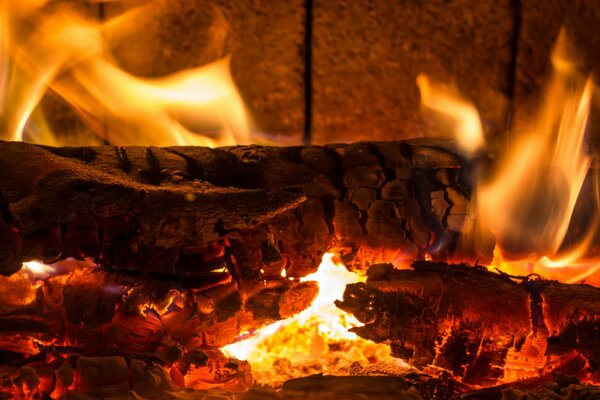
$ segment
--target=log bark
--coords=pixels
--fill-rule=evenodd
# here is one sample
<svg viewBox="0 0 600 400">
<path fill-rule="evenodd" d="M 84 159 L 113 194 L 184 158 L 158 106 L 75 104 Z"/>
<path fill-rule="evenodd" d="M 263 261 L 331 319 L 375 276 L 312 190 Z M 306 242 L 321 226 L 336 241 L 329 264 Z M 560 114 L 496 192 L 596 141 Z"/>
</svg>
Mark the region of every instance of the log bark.
<svg viewBox="0 0 600 400">
<path fill-rule="evenodd" d="M 515 279 L 505 275 L 493 273 L 484 268 L 421 262 L 416 262 L 411 270 L 398 270 L 389 265 L 378 265 L 370 268 L 367 282 L 348 285 L 343 300 L 336 303 L 339 307 L 353 314 L 366 325 L 352 329 L 360 336 L 378 342 L 390 340 L 393 353 L 417 366 L 435 365 L 447 369 L 462 378 L 463 382 L 488 386 L 500 379 L 526 377 L 528 372 L 522 368 L 529 366 L 531 374 L 537 374 L 559 360 L 566 360 L 578 352 L 587 359 L 592 367 L 592 378 L 597 381 L 599 374 L 600 349 L 599 344 L 600 289 L 583 284 L 573 285 L 543 280 L 533 276 Z"/>
<path fill-rule="evenodd" d="M 195 276 L 210 275 L 217 265 L 226 264 L 238 279 L 279 276 L 284 268 L 289 276 L 299 277 L 316 270 L 324 252 L 331 249 L 339 250 L 351 267 L 402 259 L 413 260 L 429 254 L 435 259 L 464 258 L 455 248 L 467 210 L 470 189 L 463 162 L 451 151 L 447 142 L 429 141 L 342 144 L 323 146 L 277 147 L 243 146 L 215 149 L 192 147 L 153 148 L 133 147 L 53 148 L 22 143 L 0 142 L 0 185 L 2 218 L 0 222 L 0 273 L 8 275 L 19 269 L 23 261 L 38 259 L 46 261 L 69 257 L 91 257 L 110 268 Z M 491 257 L 492 248 L 482 250 Z"/>
</svg>

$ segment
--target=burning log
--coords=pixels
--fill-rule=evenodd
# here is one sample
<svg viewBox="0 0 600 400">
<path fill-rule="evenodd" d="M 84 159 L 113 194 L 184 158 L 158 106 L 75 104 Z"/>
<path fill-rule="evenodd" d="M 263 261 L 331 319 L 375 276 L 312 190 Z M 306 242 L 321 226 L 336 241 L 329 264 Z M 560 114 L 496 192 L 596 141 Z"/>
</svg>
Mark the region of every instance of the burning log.
<svg viewBox="0 0 600 400">
<path fill-rule="evenodd" d="M 288 276 L 303 276 L 316 269 L 324 252 L 333 249 L 340 251 L 348 265 L 357 267 L 375 262 L 421 258 L 428 253 L 435 259 L 461 256 L 455 249 L 467 210 L 469 186 L 464 180 L 461 160 L 440 141 L 417 141 L 278 148 L 255 146 L 241 146 L 215 149 L 195 147 L 147 148 L 133 147 L 53 148 L 22 143 L 0 142 L 0 185 L 2 213 L 0 223 L 0 273 L 8 275 L 18 270 L 24 260 L 39 259 L 47 262 L 68 257 L 92 257 L 106 267 L 150 273 L 178 274 L 196 278 L 209 277 L 225 265 L 237 278 L 257 279 L 279 276 L 284 269 Z"/>
<path fill-rule="evenodd" d="M 164 364 L 173 364 L 198 349 L 215 349 L 231 343 L 242 334 L 287 317 L 309 306 L 319 290 L 314 282 L 294 282 L 284 279 L 242 284 L 225 277 L 221 284 L 211 287 L 191 287 L 165 280 L 159 280 L 144 276 L 127 276 L 94 268 L 78 269 L 68 275 L 50 277 L 40 284 L 18 293 L 24 300 L 2 299 L 2 309 L 0 313 L 0 350 L 33 355 L 40 353 L 40 346 L 58 345 L 70 347 L 84 354 L 103 355 L 115 350 L 127 355 L 150 357 Z M 10 293 L 23 288 L 18 278 L 24 271 L 2 282 L 3 290 Z"/>
<path fill-rule="evenodd" d="M 360 336 L 377 342 L 390 341 L 392 353 L 418 366 L 434 365 L 450 371 L 467 383 L 490 386 L 502 378 L 534 376 L 579 354 L 586 358 L 592 371 L 592 379 L 597 382 L 600 377 L 600 324 L 600 289 L 583 284 L 571 285 L 540 279 L 534 276 L 516 278 L 490 272 L 484 268 L 426 262 L 415 262 L 411 270 L 398 270 L 387 264 L 373 266 L 369 269 L 367 282 L 348 285 L 343 300 L 336 303 L 340 308 L 353 314 L 366 325 L 351 329 Z"/>
</svg>

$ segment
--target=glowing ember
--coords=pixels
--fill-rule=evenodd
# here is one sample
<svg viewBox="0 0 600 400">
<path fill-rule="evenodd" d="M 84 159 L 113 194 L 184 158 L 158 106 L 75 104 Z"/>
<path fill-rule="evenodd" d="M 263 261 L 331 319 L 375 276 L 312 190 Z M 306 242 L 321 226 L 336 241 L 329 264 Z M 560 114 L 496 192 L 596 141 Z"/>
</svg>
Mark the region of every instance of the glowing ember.
<svg viewBox="0 0 600 400">
<path fill-rule="evenodd" d="M 334 254 L 326 253 L 318 271 L 302 279 L 319 282 L 320 292 L 312 306 L 295 317 L 269 325 L 252 337 L 225 347 L 224 351 L 232 356 L 249 361 L 255 378 L 260 384 L 277 384 L 291 378 L 304 376 L 315 373 L 348 374 L 352 363 L 368 364 L 388 361 L 404 367 L 409 366 L 398 359 L 391 359 L 389 345 L 379 344 L 362 339 L 347 329 L 361 325 L 353 316 L 341 310 L 334 305 L 335 300 L 341 299 L 347 284 L 364 281 L 363 277 L 347 270 Z"/>
<path fill-rule="evenodd" d="M 0 1 L 0 28 L 4 34 L 0 42 L 0 100 L 4 138 L 62 146 L 35 107 L 50 88 L 71 104 L 92 130 L 115 145 L 137 144 L 163 146 L 188 144 L 210 146 L 250 143 L 249 117 L 231 75 L 227 56 L 213 64 L 160 78 L 148 79 L 131 75 L 113 64 L 110 54 L 109 32 L 125 24 L 135 12 L 101 24 L 85 20 L 60 7 L 48 15 L 41 12 L 46 0 L 28 0 L 19 4 Z M 546 102 L 532 128 L 513 137 L 491 180 L 476 187 L 471 213 L 475 222 L 466 225 L 464 236 L 476 246 L 488 240 L 496 241 L 496 250 L 492 266 L 509 274 L 524 275 L 538 273 L 548 278 L 577 283 L 600 270 L 600 262 L 586 260 L 587 251 L 594 238 L 600 217 L 597 211 L 578 243 L 565 251 L 564 244 L 579 195 L 592 160 L 582 149 L 593 88 L 590 80 L 580 75 L 563 36 L 553 56 L 555 74 L 546 96 Z M 301 280 L 317 282 L 321 291 L 310 307 L 296 316 L 241 336 L 238 342 L 221 348 L 228 355 L 249 363 L 233 364 L 215 349 L 254 325 L 244 322 L 253 316 L 246 308 L 237 309 L 227 341 L 211 344 L 211 361 L 195 367 L 170 365 L 171 379 L 187 387 L 207 388 L 220 385 L 205 378 L 220 375 L 219 364 L 231 375 L 240 374 L 229 389 L 235 391 L 246 390 L 252 383 L 247 365 L 251 365 L 253 378 L 260 384 L 278 385 L 289 379 L 314 374 L 351 375 L 359 367 L 386 364 L 398 370 L 411 366 L 392 356 L 389 343 L 376 344 L 348 331 L 361 325 L 356 318 L 335 306 L 349 284 L 366 281 L 364 277 L 347 270 L 334 253 L 324 254 L 319 270 Z M 214 299 L 174 289 L 116 281 L 94 279 L 92 268 L 61 276 L 69 268 L 32 261 L 24 264 L 24 269 L 10 278 L 0 277 L 0 310 L 7 314 L 17 308 L 39 303 L 43 295 L 50 306 L 40 310 L 39 320 L 55 311 L 41 333 L 28 317 L 20 321 L 33 329 L 21 343 L 10 338 L 4 348 L 34 355 L 40 351 L 38 346 L 56 344 L 54 336 L 44 342 L 36 339 L 56 329 L 54 324 L 62 323 L 65 292 L 72 301 L 81 302 L 90 291 L 94 306 L 108 300 L 109 318 L 88 329 L 99 337 L 110 330 L 116 348 L 146 353 L 148 349 L 180 350 L 180 339 L 192 346 L 207 345 L 207 333 L 199 334 L 205 317 L 213 337 L 225 335 L 225 329 L 209 319 L 216 315 Z M 441 123 L 439 132 L 454 137 L 463 153 L 472 157 L 485 146 L 483 127 L 475 106 L 450 87 L 434 83 L 424 74 L 417 78 L 423 107 Z M 516 335 L 504 337 L 481 337 L 476 353 L 508 348 L 503 379 L 507 382 L 540 374 L 547 361 L 548 329 L 537 326 L 519 347 L 512 344 Z M 56 343 L 83 346 L 89 344 L 76 335 L 81 329 L 83 338 L 95 344 L 104 340 L 88 339 L 86 319 L 92 314 L 72 312 L 74 321 Z M 452 345 L 460 324 L 448 317 L 441 339 L 433 344 L 438 357 Z M 239 289 L 233 285 L 219 288 L 224 298 Z M 285 268 L 275 283 L 289 283 Z M 474 315 L 474 306 L 468 302 L 463 313 Z M 360 303 L 361 310 L 373 310 L 372 303 Z M 414 332 L 415 319 L 408 319 L 408 331 Z M 427 320 L 424 331 L 434 329 Z M 236 293 L 235 301 L 248 295 Z"/>
</svg>

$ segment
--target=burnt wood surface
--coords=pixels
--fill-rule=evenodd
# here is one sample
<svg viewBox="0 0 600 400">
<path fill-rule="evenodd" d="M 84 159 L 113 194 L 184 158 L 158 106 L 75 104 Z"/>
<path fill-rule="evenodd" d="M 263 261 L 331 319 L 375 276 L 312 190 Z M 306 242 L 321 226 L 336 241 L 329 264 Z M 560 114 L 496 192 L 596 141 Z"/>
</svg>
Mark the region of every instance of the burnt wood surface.
<svg viewBox="0 0 600 400">
<path fill-rule="evenodd" d="M 47 2 L 28 22 L 39 15 L 46 15 L 65 8 L 92 21 L 108 22 L 106 28 L 101 30 L 103 43 L 112 60 L 127 73 L 144 78 L 160 77 L 208 64 L 230 55 L 232 75 L 258 130 L 287 143 L 300 143 L 305 123 L 305 60 L 302 50 L 305 33 L 305 9 L 303 0 L 252 3 L 223 0 L 127 0 L 100 3 L 77 0 L 62 0 L 58 2 Z M 113 134 L 104 127 L 92 131 L 70 107 L 54 93 L 49 93 L 42 101 L 40 108 L 61 143 L 73 145 L 99 143 L 111 140 Z M 36 28 L 43 24 L 38 19 L 33 24 Z M 122 20 L 116 24 L 110 22 L 113 18 Z"/>
<path fill-rule="evenodd" d="M 350 267 L 422 258 L 428 253 L 435 259 L 466 258 L 455 249 L 467 212 L 469 191 L 468 170 L 446 141 L 421 141 L 342 144 L 288 147 L 241 146 L 215 149 L 196 147 L 101 147 L 55 148 L 12 142 L 0 142 L 0 184 L 2 217 L 0 221 L 0 273 L 8 275 L 19 269 L 23 261 L 38 259 L 47 262 L 69 257 L 91 257 L 108 268 L 196 277 L 208 276 L 224 266 L 238 279 L 254 280 L 279 276 L 284 268 L 288 276 L 299 277 L 316 270 L 325 251 L 338 250 Z M 492 248 L 482 250 L 491 258 Z"/>
<path fill-rule="evenodd" d="M 393 354 L 407 360 L 415 366 L 435 365 L 451 371 L 465 382 L 480 385 L 491 385 L 515 369 L 528 365 L 541 371 L 580 354 L 588 360 L 594 380 L 598 381 L 600 354 L 600 328 L 598 320 L 600 313 L 600 289 L 584 284 L 570 285 L 541 279 L 535 276 L 515 278 L 491 272 L 483 268 L 420 261 L 414 264 L 411 270 L 398 270 L 387 264 L 370 267 L 367 282 L 348 285 L 343 300 L 336 303 L 339 307 L 353 314 L 366 325 L 352 329 L 360 336 L 377 342 L 390 341 Z"/>
<path fill-rule="evenodd" d="M 181 283 L 139 275 L 128 276 L 118 272 L 108 272 L 96 267 L 84 267 L 75 270 L 66 275 L 56 275 L 34 285 L 25 276 L 28 272 L 23 270 L 9 279 L 3 278 L 0 299 L 0 350 L 33 355 L 39 354 L 41 347 L 57 344 L 70 347 L 82 355 L 106 355 L 117 349 L 123 354 L 149 357 L 164 364 L 171 364 L 179 361 L 188 353 L 201 349 L 216 349 L 232 343 L 244 333 L 254 331 L 270 323 L 292 316 L 308 307 L 319 291 L 315 282 L 296 282 L 284 279 L 245 283 L 232 282 L 231 276 L 222 276 L 220 281 L 200 286 L 189 281 Z"/>
</svg>

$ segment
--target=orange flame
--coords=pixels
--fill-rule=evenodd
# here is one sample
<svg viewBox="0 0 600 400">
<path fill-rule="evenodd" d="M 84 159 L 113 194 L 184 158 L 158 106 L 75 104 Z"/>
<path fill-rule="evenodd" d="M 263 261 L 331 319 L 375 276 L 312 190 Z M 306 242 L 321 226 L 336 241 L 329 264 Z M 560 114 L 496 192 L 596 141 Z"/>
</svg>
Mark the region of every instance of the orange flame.
<svg viewBox="0 0 600 400">
<path fill-rule="evenodd" d="M 127 73 L 115 65 L 111 60 L 108 44 L 103 41 L 103 34 L 123 25 L 123 21 L 136 15 L 131 13 L 103 24 L 86 20 L 64 7 L 50 13 L 44 10 L 45 1 L 29 0 L 14 2 L 5 0 L 0 3 L 0 22 L 3 32 L 0 53 L 2 65 L 0 69 L 0 105 L 2 109 L 2 139 L 21 140 L 29 135 L 38 143 L 53 145 L 63 145 L 50 130 L 40 113 L 35 112 L 38 104 L 48 89 L 52 89 L 75 108 L 95 132 L 115 145 L 137 144 L 162 146 L 173 145 L 194 145 L 215 146 L 249 143 L 250 121 L 240 95 L 231 76 L 229 57 L 219 60 L 209 65 L 176 73 L 162 78 L 150 79 L 139 78 Z M 32 33 L 24 34 L 24 27 L 30 28 Z"/>
<path fill-rule="evenodd" d="M 553 57 L 555 73 L 545 98 L 546 102 L 532 130 L 518 137 L 510 147 L 510 151 L 501 162 L 499 171 L 491 183 L 480 188 L 479 193 L 478 212 L 483 222 L 492 228 L 500 242 L 507 240 L 521 244 L 531 245 L 528 249 L 534 257 L 555 256 L 564 240 L 579 193 L 590 165 L 590 157 L 584 153 L 582 146 L 589 109 L 592 90 L 592 82 L 578 78 L 576 66 L 564 58 L 560 42 Z"/>
<path fill-rule="evenodd" d="M 416 81 L 421 95 L 421 103 L 424 109 L 432 114 L 438 123 L 436 126 L 440 135 L 447 136 L 455 138 L 460 149 L 464 151 L 467 155 L 472 155 L 483 147 L 485 143 L 483 129 L 478 112 L 474 105 L 466 99 L 461 96 L 458 89 L 438 83 L 433 82 L 426 74 L 419 74 Z"/>
<path fill-rule="evenodd" d="M 565 253 L 561 251 L 581 189 L 592 161 L 583 148 L 585 130 L 588 118 L 593 87 L 591 80 L 581 75 L 566 38 L 562 32 L 555 47 L 552 57 L 554 72 L 546 93 L 543 106 L 531 128 L 516 138 L 499 164 L 499 169 L 491 182 L 480 186 L 477 195 L 477 214 L 481 224 L 490 228 L 494 232 L 502 254 L 506 257 L 530 260 L 546 268 L 559 268 L 575 264 L 584 257 L 594 237 L 598 222 L 597 210 L 589 210 L 595 215 L 589 230 L 574 248 Z"/>
<path fill-rule="evenodd" d="M 63 145 L 35 109 L 50 88 L 74 107 L 89 126 L 103 139 L 108 133 L 111 144 L 176 145 L 198 145 L 211 146 L 241 144 L 250 142 L 249 117 L 231 75 L 229 58 L 225 58 L 209 65 L 154 79 L 140 78 L 127 73 L 112 62 L 104 33 L 121 25 L 131 14 L 102 24 L 86 20 L 62 7 L 49 15 L 41 12 L 46 0 L 0 1 L 0 82 L 1 138 L 15 140 L 33 137 L 38 144 Z M 575 248 L 567 253 L 560 253 L 583 182 L 588 172 L 591 160 L 583 150 L 583 139 L 593 88 L 591 82 L 580 75 L 576 63 L 571 60 L 566 40 L 562 37 L 553 56 L 555 74 L 547 93 L 545 105 L 532 129 L 519 135 L 512 143 L 492 181 L 478 188 L 474 202 L 479 232 L 492 231 L 499 244 L 494 265 L 505 271 L 531 273 L 573 267 L 567 281 L 577 281 L 600 269 L 600 264 L 584 261 L 587 249 L 594 237 L 599 217 L 595 217 L 590 230 Z M 320 372 L 344 373 L 356 362 L 369 364 L 391 359 L 389 346 L 364 340 L 347 330 L 360 324 L 355 318 L 335 307 L 334 300 L 341 298 L 347 284 L 362 281 L 363 277 L 350 272 L 331 254 L 326 254 L 318 271 L 303 279 L 318 281 L 321 292 L 311 307 L 293 318 L 270 325 L 250 338 L 225 347 L 224 351 L 237 358 L 249 360 L 258 383 L 273 384 L 292 378 Z M 450 87 L 433 83 L 425 74 L 417 78 L 423 105 L 440 123 L 440 133 L 455 136 L 460 148 L 468 155 L 473 155 L 485 146 L 483 127 L 475 107 Z M 22 274 L 10 277 L 27 290 L 28 295 L 12 301 L 34 302 L 33 286 Z M 175 299 L 174 295 L 163 304 L 141 304 L 140 314 L 149 309 L 163 315 Z M 31 261 L 25 265 L 37 278 L 52 273 L 52 268 Z M 505 258 L 514 254 L 521 260 L 506 262 Z M 32 33 L 23 34 L 23 25 L 31 28 Z M 11 296 L 0 291 L 0 298 Z M 407 366 L 397 359 L 398 366 Z"/>
<path fill-rule="evenodd" d="M 505 271 L 516 274 L 537 273 L 567 281 L 582 280 L 600 269 L 600 263 L 586 258 L 600 221 L 598 205 L 591 211 L 588 231 L 583 233 L 576 244 L 566 248 L 565 241 L 577 201 L 591 164 L 591 158 L 584 150 L 584 136 L 594 87 L 590 79 L 580 73 L 580 64 L 565 34 L 561 32 L 552 55 L 553 74 L 546 91 L 542 106 L 529 129 L 511 132 L 506 150 L 497 163 L 492 179 L 486 183 L 482 178 L 478 183 L 471 202 L 471 220 L 466 223 L 463 232 L 463 241 L 479 250 L 486 247 L 486 243 L 496 243 L 494 266 Z M 427 76 L 421 74 L 417 79 L 424 108 L 445 123 L 438 128 L 442 134 L 449 131 L 467 155 L 471 155 L 485 145 L 481 122 L 475 107 L 461 96 L 456 89 L 431 82 Z M 596 192 L 599 185 L 596 177 Z"/>
</svg>

